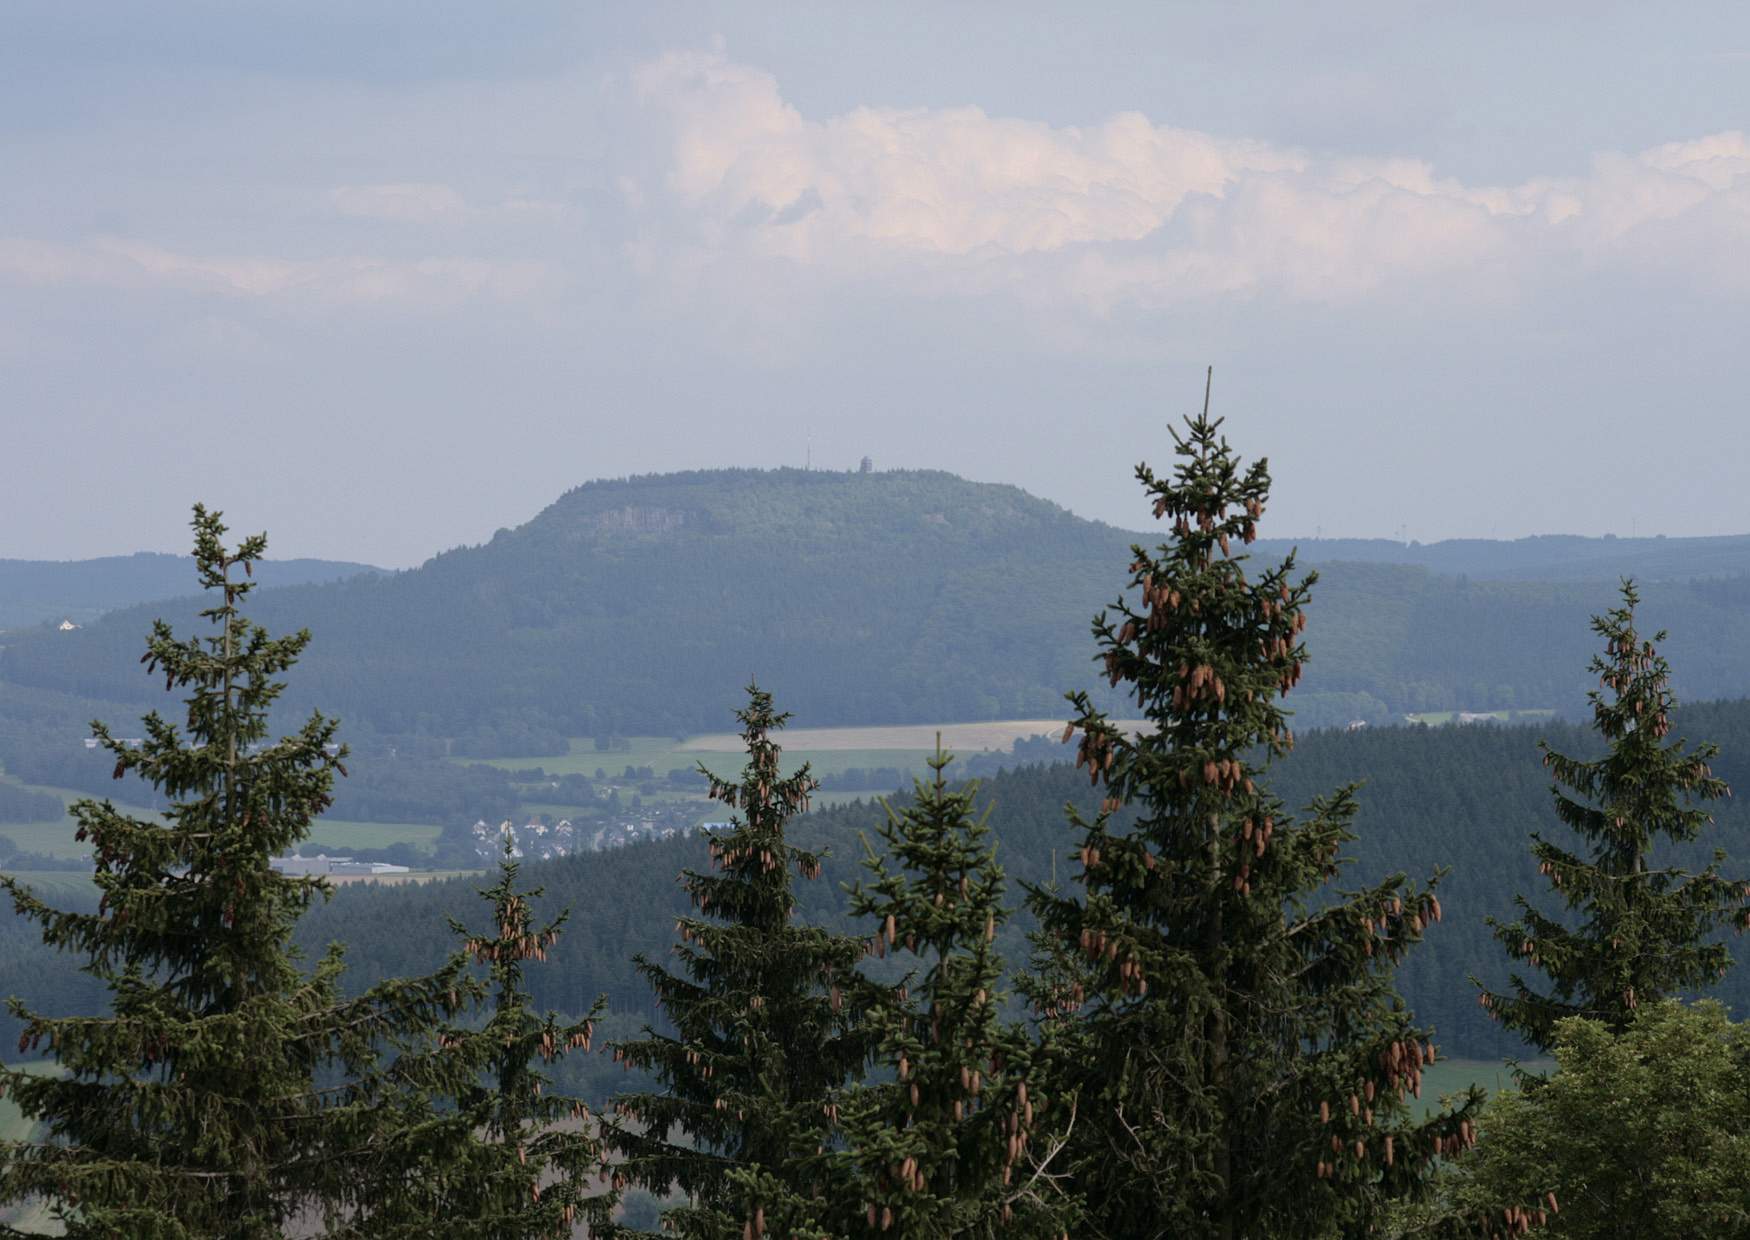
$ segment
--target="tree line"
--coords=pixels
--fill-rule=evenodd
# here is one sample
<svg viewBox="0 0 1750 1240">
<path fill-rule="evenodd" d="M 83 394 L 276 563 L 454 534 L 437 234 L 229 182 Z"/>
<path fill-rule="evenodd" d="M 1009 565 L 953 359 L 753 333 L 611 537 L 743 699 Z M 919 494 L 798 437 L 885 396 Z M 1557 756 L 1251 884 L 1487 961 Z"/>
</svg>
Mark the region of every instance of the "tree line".
<svg viewBox="0 0 1750 1240">
<path fill-rule="evenodd" d="M 968 1235 L 1169 1237 L 1575 1234 L 1668 1234 L 1674 1220 L 1738 1235 L 1750 1220 L 1734 1143 L 1745 1107 L 1725 1099 L 1658 1150 L 1613 1145 L 1672 1116 L 1676 1092 L 1645 1076 L 1644 1047 L 1667 1046 L 1687 1080 L 1738 1060 L 1742 1041 L 1717 1009 L 1675 1000 L 1727 970 L 1720 931 L 1743 928 L 1750 887 L 1719 869 L 1652 861 L 1655 844 L 1701 844 L 1724 788 L 1713 748 L 1673 738 L 1669 666 L 1637 626 L 1634 588 L 1600 618 L 1590 751 L 1544 750 L 1567 840 L 1530 840 L 1546 895 L 1490 926 L 1513 970 L 1505 985 L 1471 987 L 1480 1008 L 1561 1063 L 1488 1108 L 1479 1090 L 1436 1102 L 1421 1095 L 1440 1050 L 1398 988 L 1400 969 L 1443 933 L 1445 872 L 1352 874 L 1360 793 L 1337 784 L 1293 809 L 1272 786 L 1272 764 L 1297 744 L 1283 701 L 1301 679 L 1314 574 L 1245 557 L 1270 499 L 1267 467 L 1235 456 L 1206 403 L 1176 438 L 1172 472 L 1136 471 L 1167 541 L 1130 549 L 1122 596 L 1094 621 L 1098 666 L 1151 727 L 1123 730 L 1084 692 L 1064 733 L 1087 798 L 1065 810 L 1075 860 L 1052 879 L 1018 884 L 1033 926 L 1013 999 L 1004 993 L 1011 889 L 976 789 L 951 785 L 947 754 L 867 842 L 842 928 L 816 921 L 824 859 L 790 831 L 819 785 L 807 768 L 782 775 L 778 737 L 787 717 L 756 684 L 739 714 L 747 761 L 737 779 L 708 778 L 730 818 L 685 871 L 669 951 L 633 960 L 661 1015 L 608 1041 L 609 1059 L 639 1074 L 601 1114 L 553 1085 L 550 1066 L 591 1052 L 603 1003 L 542 1013 L 528 980 L 561 946 L 565 914 L 546 915 L 507 859 L 473 923 L 454 921 L 457 948 L 431 970 L 344 987 L 340 947 L 302 966 L 292 932 L 323 886 L 268 867 L 327 807 L 348 755 L 322 713 L 270 745 L 267 719 L 309 634 L 274 638 L 239 613 L 262 537 L 226 548 L 218 515 L 196 508 L 196 552 L 213 632 L 188 640 L 156 624 L 143 663 L 186 700 L 182 724 L 148 714 L 138 746 L 95 730 L 118 775 L 138 775 L 168 799 L 162 823 L 86 799 L 73 808 L 95 851 L 96 908 L 62 910 L 8 879 L 14 903 L 49 945 L 79 956 L 107 1002 L 92 1015 L 54 1015 L 14 1000 L 25 1047 L 46 1047 L 61 1074 L 6 1070 L 0 1081 L 48 1138 L 6 1145 L 0 1201 L 43 1203 L 71 1235 L 420 1235 L 649 1234 L 619 1207 L 634 1186 L 659 1200 L 664 1232 L 689 1237 Z M 1617 1132 L 1586 1110 L 1631 1086 L 1648 1115 Z M 1632 1159 L 1659 1184 L 1609 1182 Z"/>
</svg>

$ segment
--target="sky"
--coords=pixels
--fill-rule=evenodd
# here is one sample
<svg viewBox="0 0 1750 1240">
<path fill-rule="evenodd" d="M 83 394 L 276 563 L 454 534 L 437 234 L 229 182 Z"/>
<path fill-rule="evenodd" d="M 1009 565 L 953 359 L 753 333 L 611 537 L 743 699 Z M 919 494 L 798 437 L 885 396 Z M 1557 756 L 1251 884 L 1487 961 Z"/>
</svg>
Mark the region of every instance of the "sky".
<svg viewBox="0 0 1750 1240">
<path fill-rule="evenodd" d="M 1201 404 L 1205 367 L 1235 449 L 1272 462 L 1270 536 L 1515 537 L 1541 533 L 1750 533 L 1750 8 L 1740 4 L 1348 4 L 709 3 L 162 0 L 153 6 L 10 0 L 0 21 L 0 558 L 66 558 L 184 547 L 191 503 L 222 506 L 238 529 L 268 529 L 273 552 L 405 566 L 527 520 L 566 489 L 597 478 L 722 466 L 933 468 L 1023 487 L 1083 515 L 1138 529 L 1148 524 L 1132 467 L 1171 458 L 1170 424 Z"/>
</svg>

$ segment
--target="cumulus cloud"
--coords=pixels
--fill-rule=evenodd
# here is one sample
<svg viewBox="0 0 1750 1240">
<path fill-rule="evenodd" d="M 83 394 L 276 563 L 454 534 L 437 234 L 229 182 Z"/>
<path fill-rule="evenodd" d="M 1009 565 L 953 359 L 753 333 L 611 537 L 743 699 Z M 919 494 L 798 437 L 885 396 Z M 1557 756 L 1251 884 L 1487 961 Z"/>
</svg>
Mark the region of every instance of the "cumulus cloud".
<svg viewBox="0 0 1750 1240">
<path fill-rule="evenodd" d="M 1172 127 L 1130 112 L 1084 128 L 993 116 L 973 107 L 931 109 L 867 106 L 818 120 L 801 114 L 770 74 L 709 52 L 672 52 L 642 66 L 632 80 L 639 99 L 665 125 L 668 223 L 681 231 L 662 239 L 678 269 L 696 271 L 712 257 L 778 259 L 846 279 L 899 275 L 964 288 L 1030 282 L 1100 311 L 1126 303 L 1167 306 L 1212 296 L 1272 296 L 1311 303 L 1424 291 L 1432 277 L 1494 297 L 1579 267 L 1670 273 L 1737 296 L 1750 291 L 1750 264 L 1719 262 L 1720 248 L 1750 243 L 1750 140 L 1737 131 L 1627 154 L 1602 154 L 1585 176 L 1537 179 L 1509 186 L 1471 186 L 1438 174 L 1427 162 L 1405 158 L 1331 158 L 1271 143 Z"/>
<path fill-rule="evenodd" d="M 441 308 L 474 299 L 511 300 L 535 293 L 550 282 L 550 273 L 540 263 L 441 257 L 410 260 L 390 260 L 364 256 L 294 259 L 265 256 L 214 256 L 185 253 L 125 238 L 100 238 L 84 244 L 65 244 L 25 238 L 0 238 L 0 279 L 35 285 L 116 288 L 163 288 L 241 298 L 290 298 L 326 304 L 408 303 Z"/>
</svg>

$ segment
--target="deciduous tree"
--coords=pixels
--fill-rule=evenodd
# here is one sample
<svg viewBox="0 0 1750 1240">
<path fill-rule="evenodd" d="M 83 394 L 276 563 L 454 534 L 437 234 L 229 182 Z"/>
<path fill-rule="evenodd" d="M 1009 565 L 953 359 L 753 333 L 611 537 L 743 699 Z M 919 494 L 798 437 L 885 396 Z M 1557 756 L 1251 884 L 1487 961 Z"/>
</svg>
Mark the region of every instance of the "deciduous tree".
<svg viewBox="0 0 1750 1240">
<path fill-rule="evenodd" d="M 1527 1227 L 1537 1236 L 1585 1238 L 1695 1237 L 1726 1238 L 1750 1235 L 1750 1065 L 1750 1028 L 1730 1022 L 1720 1004 L 1665 1001 L 1641 1006 L 1620 1032 L 1603 1020 L 1564 1017 L 1551 1031 L 1557 1070 L 1530 1089 L 1503 1091 L 1484 1106 L 1478 1148 L 1450 1172 L 1448 1207 L 1473 1236 L 1512 1235 Z"/>
</svg>

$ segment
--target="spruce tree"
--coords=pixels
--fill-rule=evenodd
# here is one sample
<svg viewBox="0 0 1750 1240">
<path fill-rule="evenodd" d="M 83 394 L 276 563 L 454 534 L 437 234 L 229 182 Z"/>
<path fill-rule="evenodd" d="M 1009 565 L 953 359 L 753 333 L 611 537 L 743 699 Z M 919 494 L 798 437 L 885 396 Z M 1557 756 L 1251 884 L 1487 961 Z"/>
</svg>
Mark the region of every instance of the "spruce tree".
<svg viewBox="0 0 1750 1240">
<path fill-rule="evenodd" d="M 739 781 L 723 781 L 704 769 L 711 797 L 735 811 L 729 827 L 707 833 L 707 850 L 717 873 L 684 872 L 681 879 L 699 913 L 679 920 L 681 975 L 643 957 L 637 960 L 673 1030 L 645 1029 L 643 1038 L 615 1046 L 616 1059 L 654 1075 L 665 1090 L 622 1095 L 615 1103 L 617 1115 L 637 1128 L 609 1133 L 625 1180 L 662 1195 L 677 1187 L 689 1200 L 665 1212 L 665 1227 L 691 1240 L 726 1240 L 746 1236 L 823 1237 L 819 1222 L 836 1204 L 826 1177 L 825 1147 L 831 1139 L 830 1093 L 861 1072 L 868 1059 L 868 1039 L 856 1018 L 864 940 L 797 923 L 791 870 L 808 879 L 819 877 L 820 858 L 787 842 L 788 819 L 806 809 L 817 783 L 806 766 L 784 777 L 774 734 L 789 717 L 775 712 L 771 696 L 750 684 L 748 705 L 737 712 L 748 758 Z"/>
<path fill-rule="evenodd" d="M 496 884 L 480 893 L 491 910 L 491 932 L 474 934 L 462 923 L 451 921 L 466 954 L 490 975 L 489 1015 L 483 1023 L 446 1028 L 427 1053 L 399 1058 L 390 1074 L 398 1089 L 389 1099 L 399 1154 L 415 1171 L 394 1185 L 386 1187 L 345 1234 L 366 1237 L 427 1238 L 438 1221 L 445 1236 L 481 1240 L 559 1240 L 586 1226 L 589 1235 L 609 1234 L 618 1194 L 598 1188 L 609 1169 L 594 1118 L 583 1101 L 550 1091 L 551 1081 L 541 1068 L 575 1051 L 588 1053 L 602 1000 L 578 1020 L 535 1011 L 523 976 L 528 963 L 545 961 L 561 934 L 565 913 L 537 926 L 531 905 L 544 891 L 519 887 L 519 867 L 507 844 Z"/>
<path fill-rule="evenodd" d="M 1265 461 L 1243 469 L 1208 411 L 1173 432 L 1178 463 L 1170 478 L 1139 465 L 1135 474 L 1173 536 L 1155 551 L 1134 546 L 1127 594 L 1096 618 L 1093 629 L 1109 684 L 1128 692 L 1145 721 L 1140 732 L 1120 729 L 1082 693 L 1070 694 L 1078 765 L 1105 794 L 1097 816 L 1069 815 L 1079 838 L 1079 891 L 1030 890 L 1044 949 L 1039 977 L 1028 983 L 1056 1049 L 1046 1089 L 1059 1123 L 1071 1124 L 1070 1168 L 1088 1209 L 1078 1234 L 1114 1237 L 1237 1237 L 1369 1235 L 1393 1200 L 1424 1192 L 1436 1157 L 1470 1142 L 1469 1106 L 1415 1123 L 1406 1104 L 1434 1050 L 1391 986 L 1393 968 L 1441 912 L 1432 882 L 1415 888 L 1399 874 L 1363 891 L 1334 888 L 1357 804 L 1350 787 L 1317 800 L 1297 819 L 1263 786 L 1263 768 L 1293 744 L 1281 698 L 1295 686 L 1307 656 L 1301 636 L 1313 574 L 1296 580 L 1293 560 L 1250 571 L 1240 548 L 1254 539 L 1271 486 Z"/>
<path fill-rule="evenodd" d="M 1750 887 L 1720 875 L 1721 851 L 1698 873 L 1676 865 L 1654 865 L 1654 847 L 1694 843 L 1713 821 L 1705 803 L 1730 795 L 1726 784 L 1710 770 L 1718 748 L 1668 739 L 1675 700 L 1669 688 L 1670 667 L 1655 647 L 1667 634 L 1644 638 L 1635 627 L 1638 592 L 1628 579 L 1621 586 L 1621 605 L 1593 619 L 1593 629 L 1604 641 L 1604 653 L 1590 661 L 1601 687 L 1589 693 L 1594 727 L 1607 749 L 1593 761 L 1562 754 L 1540 741 L 1544 765 L 1551 771 L 1556 815 L 1584 844 L 1576 851 L 1532 834 L 1532 853 L 1569 914 L 1566 921 L 1546 916 L 1522 896 L 1516 901 L 1522 915 L 1512 923 L 1490 923 L 1509 955 L 1546 975 L 1549 987 L 1541 992 L 1517 972 L 1510 977 L 1510 994 L 1482 988 L 1478 999 L 1493 1017 L 1546 1052 L 1554 1045 L 1556 1022 L 1573 1015 L 1600 1021 L 1619 1034 L 1630 1026 L 1638 1007 L 1717 982 L 1730 964 L 1730 952 L 1715 931 L 1750 924 L 1745 908 Z"/>
<path fill-rule="evenodd" d="M 280 1237 L 289 1220 L 343 1219 L 370 1201 L 381 1179 L 407 1174 L 378 1155 L 383 1118 L 370 1093 L 385 1047 L 416 1042 L 469 995 L 460 958 L 430 977 L 386 983 L 354 999 L 342 997 L 338 948 L 305 973 L 288 943 L 293 922 L 325 884 L 277 874 L 269 860 L 294 848 L 328 804 L 334 773 L 345 773 L 334 721 L 315 713 L 295 734 L 269 742 L 268 715 L 309 633 L 273 638 L 239 614 L 249 577 L 267 542 L 258 534 L 227 551 L 220 513 L 194 509 L 195 559 L 201 583 L 215 598 L 202 614 L 216 632 L 180 641 L 162 620 L 155 624 L 142 661 L 171 690 L 188 690 L 183 726 L 151 712 L 138 747 L 92 725 L 119 778 L 136 773 L 170 800 L 162 821 L 129 817 L 106 800 L 74 803 L 79 839 L 90 840 L 101 901 L 93 914 L 58 912 L 11 878 L 3 880 L 19 913 L 40 923 L 46 944 L 84 956 L 83 969 L 109 987 L 111 1012 L 94 1017 L 55 1017 L 10 1004 L 25 1027 L 20 1052 L 46 1046 L 61 1075 L 0 1074 L 21 1112 L 46 1127 L 47 1141 L 7 1144 L 0 1170 L 0 1201 L 45 1200 L 74 1237 Z"/>
<path fill-rule="evenodd" d="M 1034 1046 L 1026 1031 L 1001 1017 L 1003 963 L 993 943 L 1006 915 L 1002 902 L 1005 883 L 988 826 L 989 809 L 975 813 L 976 783 L 952 789 L 945 778 L 952 757 L 941 750 L 939 737 L 930 781 L 916 781 L 914 801 L 900 813 L 886 805 L 882 854 L 870 849 L 864 863 L 871 879 L 851 890 L 852 913 L 874 920 L 876 954 L 892 952 L 914 969 L 870 1004 L 869 1031 L 878 1039 L 877 1064 L 892 1079 L 848 1089 L 838 1105 L 845 1147 L 839 1159 L 849 1172 L 843 1198 L 852 1211 L 837 1226 L 844 1235 L 1057 1237 L 1076 1217 L 1050 1170 L 1052 1138 L 1041 1130 L 1029 1094 Z"/>
</svg>

